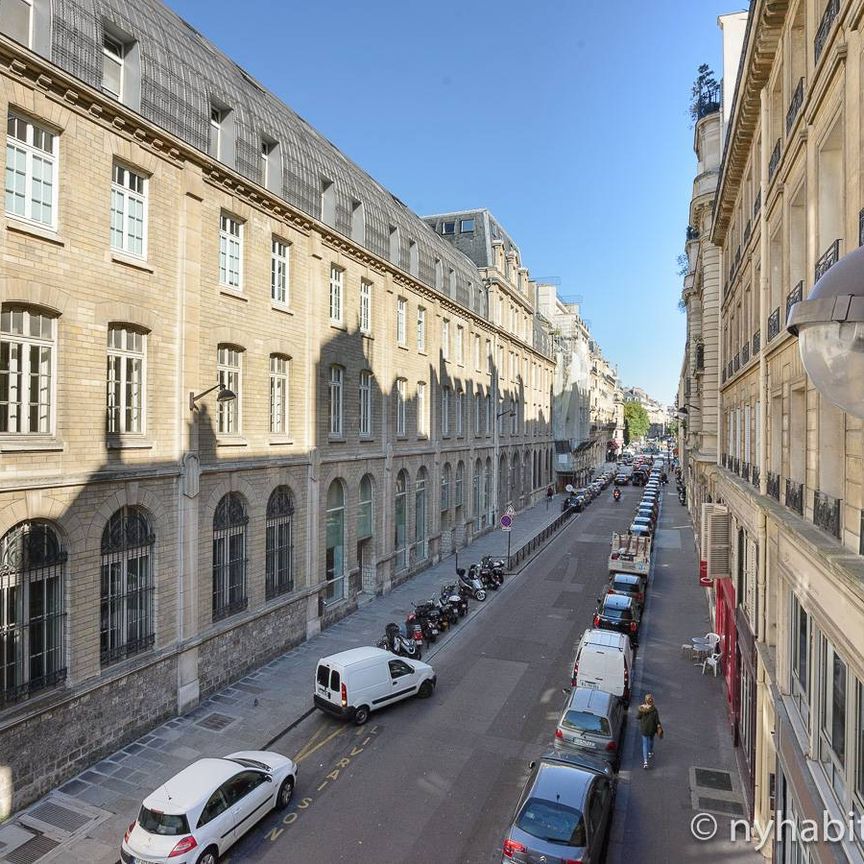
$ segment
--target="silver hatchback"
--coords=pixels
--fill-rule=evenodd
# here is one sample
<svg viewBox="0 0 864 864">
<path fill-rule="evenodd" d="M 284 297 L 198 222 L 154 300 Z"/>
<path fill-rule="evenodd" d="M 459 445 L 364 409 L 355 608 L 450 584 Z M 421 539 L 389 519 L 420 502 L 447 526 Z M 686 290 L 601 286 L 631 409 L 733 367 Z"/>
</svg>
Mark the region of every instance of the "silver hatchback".
<svg viewBox="0 0 864 864">
<path fill-rule="evenodd" d="M 604 759 L 616 770 L 620 761 L 620 744 L 626 713 L 623 704 L 618 697 L 600 690 L 578 687 L 573 689 L 564 708 L 555 733 L 555 746 L 589 752 Z"/>
</svg>

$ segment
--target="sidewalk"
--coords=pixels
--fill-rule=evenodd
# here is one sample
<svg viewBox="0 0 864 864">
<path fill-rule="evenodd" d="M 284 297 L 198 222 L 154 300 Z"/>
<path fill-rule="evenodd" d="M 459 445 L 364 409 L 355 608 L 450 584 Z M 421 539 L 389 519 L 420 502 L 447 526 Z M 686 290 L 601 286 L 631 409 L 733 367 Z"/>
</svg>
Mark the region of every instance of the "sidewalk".
<svg viewBox="0 0 864 864">
<path fill-rule="evenodd" d="M 711 629 L 704 589 L 698 585 L 699 568 L 688 510 L 679 504 L 673 483 L 668 485 L 655 540 L 654 564 L 634 671 L 634 688 L 624 746 L 613 829 L 609 844 L 608 864 L 639 860 L 640 864 L 679 864 L 686 861 L 758 862 L 764 860 L 744 838 L 730 843 L 730 819 L 748 819 L 728 721 L 723 678 L 701 670 L 681 648 L 692 636 L 703 635 Z M 654 694 L 665 733 L 664 740 L 655 739 L 655 756 L 648 770 L 642 768 L 641 738 L 636 717 L 637 706 L 648 691 Z M 716 837 L 697 840 L 691 828 L 708 832 L 716 823 Z"/>
<path fill-rule="evenodd" d="M 234 750 L 263 749 L 312 712 L 312 685 L 317 659 L 359 645 L 375 644 L 389 621 L 403 622 L 413 602 L 429 597 L 446 582 L 455 580 L 456 555 L 451 555 L 393 589 L 389 594 L 374 599 L 309 640 L 207 699 L 189 714 L 168 721 L 61 786 L 0 827 L 0 864 L 12 861 L 45 864 L 58 860 L 95 864 L 115 864 L 119 859 L 119 844 L 142 799 L 186 765 L 203 756 L 223 755 Z M 514 517 L 510 543 L 514 551 L 560 516 L 563 495 L 556 495 L 547 503 L 545 498 Z M 507 534 L 496 528 L 459 552 L 459 566 L 466 566 L 486 554 L 504 556 L 507 551 Z M 469 618 L 484 608 L 476 603 L 470 605 Z M 447 635 L 439 639 L 436 648 L 451 638 Z"/>
</svg>

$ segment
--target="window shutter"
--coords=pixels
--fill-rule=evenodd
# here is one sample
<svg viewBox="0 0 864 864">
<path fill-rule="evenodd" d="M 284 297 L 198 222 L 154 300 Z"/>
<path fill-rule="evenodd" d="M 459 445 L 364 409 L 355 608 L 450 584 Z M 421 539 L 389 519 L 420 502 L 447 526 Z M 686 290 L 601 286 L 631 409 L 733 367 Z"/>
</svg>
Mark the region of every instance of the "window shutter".
<svg viewBox="0 0 864 864">
<path fill-rule="evenodd" d="M 702 559 L 707 562 L 707 578 L 712 579 L 727 577 L 730 575 L 730 532 L 728 508 L 723 505 L 706 503 L 702 505 L 702 546 L 701 551 Z"/>
</svg>

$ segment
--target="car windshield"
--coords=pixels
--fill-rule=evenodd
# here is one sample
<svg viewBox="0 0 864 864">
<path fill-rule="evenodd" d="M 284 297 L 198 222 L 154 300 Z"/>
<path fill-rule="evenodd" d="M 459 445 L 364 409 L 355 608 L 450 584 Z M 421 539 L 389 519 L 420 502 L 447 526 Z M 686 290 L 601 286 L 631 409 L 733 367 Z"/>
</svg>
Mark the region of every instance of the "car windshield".
<svg viewBox="0 0 864 864">
<path fill-rule="evenodd" d="M 584 732 L 595 733 L 605 735 L 609 735 L 609 726 L 607 718 L 587 712 L 574 709 L 566 710 L 561 722 L 561 725 L 569 729 Z"/>
<path fill-rule="evenodd" d="M 225 757 L 230 761 L 234 762 L 242 766 L 259 770 L 261 771 L 270 772 L 271 768 L 265 763 L 252 759 L 244 757 Z"/>
<path fill-rule="evenodd" d="M 141 828 L 149 833 L 164 836 L 177 836 L 189 833 L 189 826 L 186 816 L 182 814 L 165 814 L 142 806 L 138 818 L 138 822 Z"/>
<path fill-rule="evenodd" d="M 638 593 L 638 584 L 627 581 L 613 581 L 613 590 L 624 593 Z"/>
<path fill-rule="evenodd" d="M 621 621 L 626 620 L 630 620 L 632 617 L 629 607 L 624 609 L 612 607 L 606 607 L 603 613 L 604 617 L 610 620 L 617 620 Z"/>
<path fill-rule="evenodd" d="M 555 802 L 531 797 L 523 806 L 515 825 L 521 830 L 544 841 L 578 847 L 585 845 L 585 829 L 583 815 L 580 810 Z"/>
</svg>

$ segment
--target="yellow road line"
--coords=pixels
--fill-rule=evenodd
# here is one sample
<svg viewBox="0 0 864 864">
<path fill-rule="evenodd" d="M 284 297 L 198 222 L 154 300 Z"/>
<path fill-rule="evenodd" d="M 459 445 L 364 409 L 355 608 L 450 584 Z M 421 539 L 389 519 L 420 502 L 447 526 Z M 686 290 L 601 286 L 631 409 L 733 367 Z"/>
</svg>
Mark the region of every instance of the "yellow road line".
<svg viewBox="0 0 864 864">
<path fill-rule="evenodd" d="M 306 742 L 300 749 L 295 757 L 295 761 L 304 754 L 307 749 L 314 743 L 319 736 L 327 727 L 322 724 Z"/>
<path fill-rule="evenodd" d="M 322 747 L 334 738 L 344 733 L 347 727 L 345 726 L 341 726 L 332 733 L 316 745 L 299 756 L 293 761 L 299 763 Z"/>
</svg>

